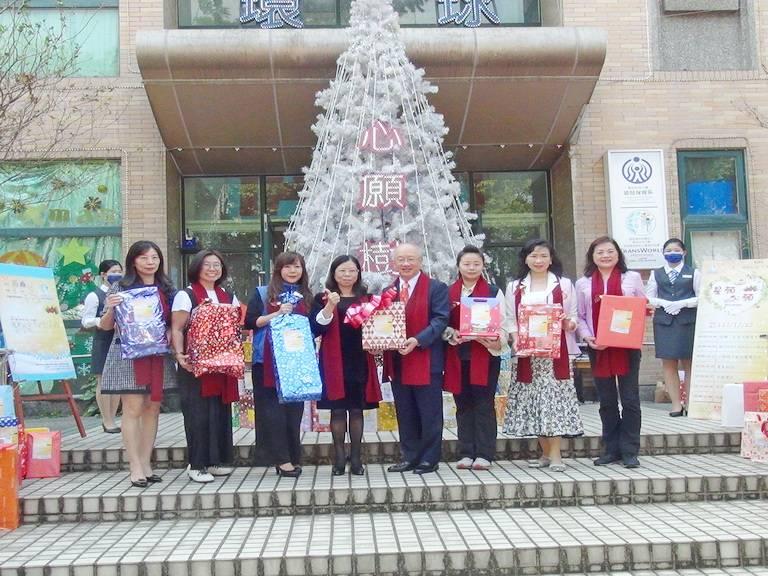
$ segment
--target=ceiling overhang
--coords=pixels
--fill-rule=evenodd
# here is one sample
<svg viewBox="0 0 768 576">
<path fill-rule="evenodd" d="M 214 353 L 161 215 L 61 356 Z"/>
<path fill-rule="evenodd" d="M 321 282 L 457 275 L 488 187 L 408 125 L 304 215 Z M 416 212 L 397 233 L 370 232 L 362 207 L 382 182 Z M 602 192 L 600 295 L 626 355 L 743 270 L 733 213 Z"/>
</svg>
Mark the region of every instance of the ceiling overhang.
<svg viewBox="0 0 768 576">
<path fill-rule="evenodd" d="M 280 30 L 144 30 L 137 35 L 137 57 L 144 84 L 162 138 L 183 175 L 264 174 L 296 174 L 309 163 L 316 138 L 310 128 L 321 110 L 315 106 L 315 96 L 335 76 L 337 59 L 347 46 L 347 31 L 340 29 Z M 428 98 L 449 126 L 444 147 L 455 151 L 458 170 L 508 170 L 547 169 L 557 160 L 596 84 L 605 59 L 607 39 L 603 31 L 591 28 L 483 28 L 477 29 L 409 28 L 401 30 L 408 56 L 440 90 Z"/>
</svg>

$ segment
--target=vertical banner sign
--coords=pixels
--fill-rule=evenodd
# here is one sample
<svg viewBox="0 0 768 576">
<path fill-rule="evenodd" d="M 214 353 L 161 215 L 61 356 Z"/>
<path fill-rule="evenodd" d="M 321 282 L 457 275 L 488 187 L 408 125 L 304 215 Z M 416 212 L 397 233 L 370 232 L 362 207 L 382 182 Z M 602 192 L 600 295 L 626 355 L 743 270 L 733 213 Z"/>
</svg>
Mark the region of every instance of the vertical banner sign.
<svg viewBox="0 0 768 576">
<path fill-rule="evenodd" d="M 640 150 L 632 151 L 620 150 L 607 152 L 605 161 L 606 184 L 608 189 L 609 227 L 611 235 L 616 239 L 625 255 L 627 265 L 634 269 L 652 269 L 663 265 L 662 246 L 668 237 L 665 180 L 663 150 Z"/>
<path fill-rule="evenodd" d="M 59 304 L 52 269 L 6 264 L 0 264 L 0 319 L 7 348 L 12 351 L 9 357 L 10 368 L 14 381 L 35 380 L 70 379 L 76 376 Z"/>
<path fill-rule="evenodd" d="M 720 420 L 723 384 L 765 380 L 768 376 L 768 341 L 760 336 L 768 333 L 768 260 L 763 260 L 706 261 L 701 268 L 702 277 L 699 291 L 689 406 L 689 416 L 696 418 Z"/>
</svg>

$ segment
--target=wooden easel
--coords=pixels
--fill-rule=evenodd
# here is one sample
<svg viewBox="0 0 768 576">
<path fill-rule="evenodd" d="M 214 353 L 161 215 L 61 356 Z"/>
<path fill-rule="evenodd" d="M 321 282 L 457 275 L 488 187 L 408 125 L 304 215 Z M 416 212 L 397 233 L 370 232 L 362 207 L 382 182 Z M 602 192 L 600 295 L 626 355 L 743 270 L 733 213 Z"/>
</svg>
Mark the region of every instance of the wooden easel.
<svg viewBox="0 0 768 576">
<path fill-rule="evenodd" d="M 10 378 L 10 374 L 8 370 L 8 357 L 11 352 L 6 349 L 0 349 L 0 385 L 9 385 L 13 386 L 14 394 L 14 404 L 17 418 L 22 427 L 24 424 L 23 402 L 38 401 L 66 401 L 74 418 L 81 437 L 85 438 L 87 435 L 75 400 L 68 380 L 60 380 L 63 389 L 63 393 L 44 393 L 42 387 L 42 383 L 37 380 L 38 394 L 22 395 L 18 385 L 14 385 Z"/>
</svg>

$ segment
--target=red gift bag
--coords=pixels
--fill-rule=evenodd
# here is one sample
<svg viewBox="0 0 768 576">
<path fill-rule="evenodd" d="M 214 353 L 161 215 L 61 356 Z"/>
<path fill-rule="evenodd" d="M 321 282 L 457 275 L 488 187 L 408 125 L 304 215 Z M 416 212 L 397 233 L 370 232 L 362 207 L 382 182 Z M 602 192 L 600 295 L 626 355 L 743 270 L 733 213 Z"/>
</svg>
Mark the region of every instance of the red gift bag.
<svg viewBox="0 0 768 576">
<path fill-rule="evenodd" d="M 641 349 L 645 330 L 645 323 L 647 299 L 640 297 L 604 295 L 601 300 L 599 324 L 597 328 L 596 345 L 632 349 Z"/>
<path fill-rule="evenodd" d="M 562 304 L 521 304 L 518 309 L 518 335 L 515 352 L 518 357 L 535 357 L 556 359 L 560 357 L 562 326 L 560 318 L 563 312 Z"/>
<path fill-rule="evenodd" d="M 459 336 L 464 337 L 472 337 L 498 339 L 499 331 L 501 324 L 501 310 L 502 302 L 501 298 L 462 297 L 460 304 L 460 321 Z"/>
<path fill-rule="evenodd" d="M 193 310 L 187 334 L 187 351 L 196 377 L 211 373 L 223 374 L 242 379 L 244 375 L 244 357 L 241 339 L 240 316 L 240 308 L 230 304 L 217 304 L 210 302 L 203 302 Z"/>
<path fill-rule="evenodd" d="M 61 470 L 61 433 L 58 431 L 31 431 L 26 434 L 25 440 L 27 451 L 27 463 L 26 478 L 48 478 L 60 476 Z"/>
</svg>

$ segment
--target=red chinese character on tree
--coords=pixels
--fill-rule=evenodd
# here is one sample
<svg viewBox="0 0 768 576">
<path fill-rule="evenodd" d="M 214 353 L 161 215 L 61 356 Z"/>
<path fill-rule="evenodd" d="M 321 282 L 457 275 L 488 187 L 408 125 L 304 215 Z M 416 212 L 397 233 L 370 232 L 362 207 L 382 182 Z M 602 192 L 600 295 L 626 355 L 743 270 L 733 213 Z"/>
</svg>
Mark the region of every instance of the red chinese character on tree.
<svg viewBox="0 0 768 576">
<path fill-rule="evenodd" d="M 363 134 L 360 146 L 361 150 L 379 153 L 391 152 L 400 149 L 403 144 L 402 135 L 398 129 L 383 121 L 377 120 Z"/>
<path fill-rule="evenodd" d="M 397 243 L 393 242 L 379 242 L 367 241 L 359 251 L 359 258 L 362 263 L 362 272 L 388 273 L 392 273 L 391 260 L 392 252 Z"/>
<path fill-rule="evenodd" d="M 362 210 L 373 209 L 380 209 L 388 207 L 397 208 L 401 209 L 405 208 L 406 194 L 406 178 L 404 174 L 368 174 L 363 177 L 361 185 L 361 196 L 357 206 Z"/>
</svg>

